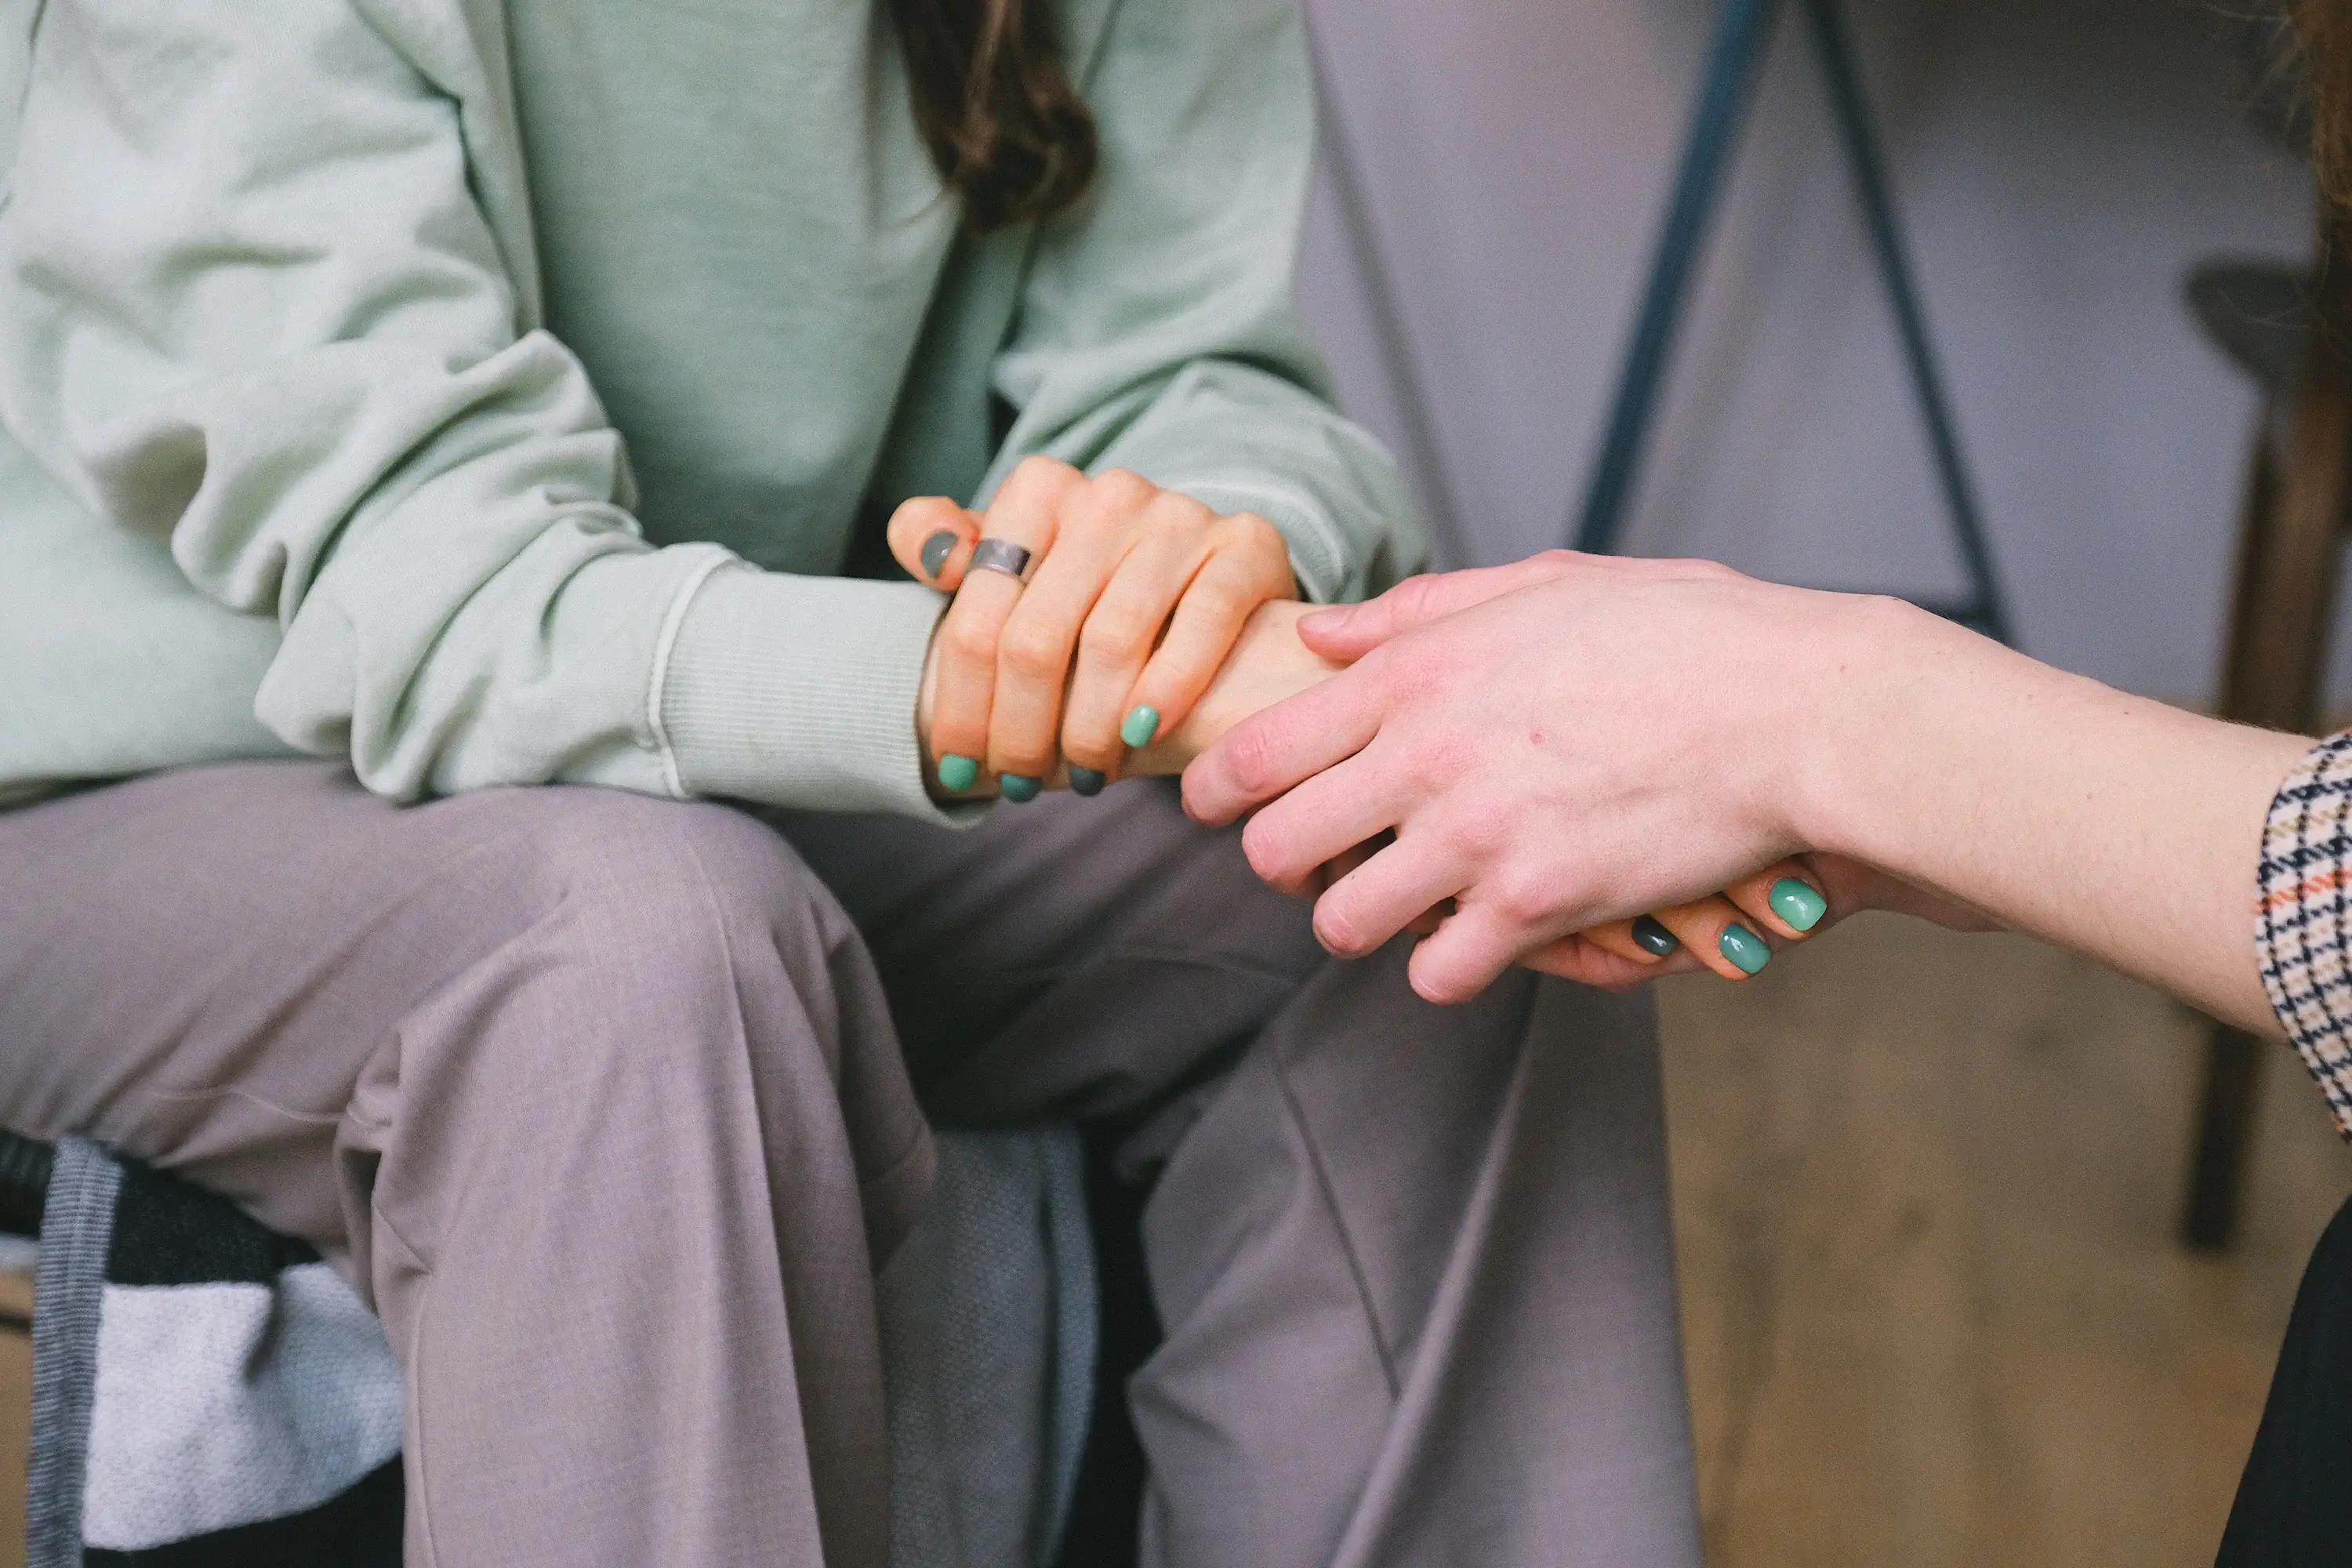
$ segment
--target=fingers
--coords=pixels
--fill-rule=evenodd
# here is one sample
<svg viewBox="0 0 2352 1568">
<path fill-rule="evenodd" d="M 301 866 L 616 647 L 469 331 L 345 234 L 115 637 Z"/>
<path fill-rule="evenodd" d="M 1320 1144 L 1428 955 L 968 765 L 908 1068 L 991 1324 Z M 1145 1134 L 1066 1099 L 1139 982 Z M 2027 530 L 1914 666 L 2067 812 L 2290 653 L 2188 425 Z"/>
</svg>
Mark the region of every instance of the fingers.
<svg viewBox="0 0 2352 1568">
<path fill-rule="evenodd" d="M 1214 826 L 1227 824 L 1361 751 L 1378 732 L 1388 702 L 1375 666 L 1360 665 L 1248 718 L 1234 727 L 1184 770 L 1182 793 L 1185 808 L 1196 820 Z M 1321 841 L 1311 820 L 1277 804 L 1261 814 L 1250 829 L 1288 862 L 1300 853 L 1292 839 Z M 1328 845 L 1316 860 L 1328 858 L 1345 845 Z"/>
<path fill-rule="evenodd" d="M 989 727 L 989 763 L 1001 774 L 1039 779 L 1052 772 L 1058 758 L 1065 695 L 1081 634 L 1133 542 L 1124 535 L 1098 528 L 1073 526 L 1067 517 L 1056 527 L 1051 553 L 1033 568 L 1031 580 L 1012 608 L 1000 639 Z M 979 587 L 979 573 L 964 591 Z"/>
<path fill-rule="evenodd" d="M 981 535 L 983 519 L 946 498 L 926 497 L 905 500 L 894 512 L 885 532 L 891 552 L 901 567 L 919 581 L 951 594 L 960 585 L 974 543 Z"/>
<path fill-rule="evenodd" d="M 1639 963 L 1593 939 L 1598 929 L 1570 935 L 1522 956 L 1519 962 L 1524 967 L 1585 984 L 1618 991 L 1650 983 L 1664 976 L 1700 969 L 1698 961 L 1683 952 L 1663 960 L 1646 957 Z"/>
<path fill-rule="evenodd" d="M 1726 980 L 1743 981 L 1759 973 L 1769 963 L 1772 951 L 1767 940 L 1749 925 L 1742 910 L 1720 895 L 1656 911 L 1654 918 L 1702 965 Z"/>
<path fill-rule="evenodd" d="M 1449 857 L 1402 837 L 1341 879 L 1316 901 L 1314 930 L 1323 946 L 1337 956 L 1349 959 L 1368 954 L 1444 901 L 1452 899 L 1467 885 L 1468 874 Z M 1437 926 L 1438 936 L 1462 918 L 1458 911 Z"/>
<path fill-rule="evenodd" d="M 1513 591 L 1604 560 L 1565 551 L 1551 551 L 1507 565 L 1413 576 L 1370 602 L 1320 611 L 1303 619 L 1298 629 L 1303 641 L 1323 657 L 1345 662 L 1354 660 L 1376 646 L 1402 633 Z"/>
<path fill-rule="evenodd" d="M 1426 1000 L 1444 1006 L 1468 1001 L 1490 985 L 1527 949 L 1525 932 L 1492 905 L 1469 904 L 1444 921 L 1434 933 L 1417 943 L 1407 969 L 1414 991 Z"/>
<path fill-rule="evenodd" d="M 1394 770 L 1377 757 L 1361 754 L 1347 758 L 1306 780 L 1251 821 L 1243 833 L 1243 849 L 1256 875 L 1279 889 L 1299 887 L 1319 867 L 1398 825 L 1404 803 Z M 1466 877 L 1406 910 L 1376 911 L 1383 919 L 1392 913 L 1398 926 L 1441 897 L 1450 896 L 1467 881 Z M 1430 855 L 1434 846 L 1426 835 L 1408 848 L 1409 857 L 1418 860 Z M 1346 903 L 1368 895 L 1369 889 L 1360 888 L 1347 895 Z M 1372 924 L 1375 911 L 1368 907 L 1360 912 Z"/>
<path fill-rule="evenodd" d="M 1231 653 L 1251 615 L 1267 601 L 1294 597 L 1295 586 L 1285 542 L 1270 523 L 1245 514 L 1223 520 L 1213 550 L 1183 591 L 1157 650 L 1151 653 L 1125 705 L 1129 713 L 1148 707 L 1159 715 L 1158 729 L 1169 731 L 1181 727 Z"/>
<path fill-rule="evenodd" d="M 1748 917 L 1754 929 L 1792 942 L 1801 941 L 1810 933 L 1821 928 L 1830 908 L 1824 890 L 1801 864 L 1786 859 L 1726 889 L 1725 897 Z"/>
<path fill-rule="evenodd" d="M 1636 934 L 1636 921 L 1629 920 L 1608 922 L 1574 933 L 1576 937 L 1646 969 L 1664 963 L 1682 951 L 1678 941 L 1666 934 L 1662 941 L 1659 934 L 1663 931 L 1651 917 L 1642 917 L 1648 928 L 1640 935 Z M 1696 961 L 1690 961 L 1684 967 L 1696 966 Z"/>
<path fill-rule="evenodd" d="M 990 758 L 991 712 L 1003 633 L 1024 591 L 1022 584 L 1001 573 L 983 570 L 961 584 L 935 636 L 940 649 L 931 726 L 932 747 L 950 788 L 968 787 L 972 764 Z M 1053 548 L 1059 503 L 1084 479 L 1076 468 L 1046 459 L 1030 458 L 1019 465 L 1000 489 L 983 521 L 982 535 L 1017 544 L 1042 557 Z M 949 777 L 951 769 L 963 782 Z"/>
<path fill-rule="evenodd" d="M 1160 637 L 1202 560 L 1202 542 L 1172 534 L 1150 534 L 1135 543 L 1086 618 L 1066 700 L 1061 743 L 1063 753 L 1072 763 L 1116 777 L 1128 749 L 1120 735 L 1121 723 L 1132 707 L 1131 696 Z"/>
</svg>

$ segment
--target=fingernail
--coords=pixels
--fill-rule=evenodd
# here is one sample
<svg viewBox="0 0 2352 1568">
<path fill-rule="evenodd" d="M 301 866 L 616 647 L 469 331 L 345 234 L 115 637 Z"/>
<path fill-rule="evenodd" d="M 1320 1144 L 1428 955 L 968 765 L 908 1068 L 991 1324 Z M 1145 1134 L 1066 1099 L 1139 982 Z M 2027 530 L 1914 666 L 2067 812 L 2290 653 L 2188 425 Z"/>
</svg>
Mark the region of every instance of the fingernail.
<svg viewBox="0 0 2352 1568">
<path fill-rule="evenodd" d="M 940 531 L 929 537 L 920 548 L 919 560 L 927 576 L 936 579 L 961 539 L 953 531 Z"/>
<path fill-rule="evenodd" d="M 1336 606 L 1318 609 L 1301 616 L 1297 624 L 1299 630 L 1307 632 L 1327 633 L 1336 632 L 1344 627 L 1352 614 L 1351 608 L 1347 606 Z"/>
<path fill-rule="evenodd" d="M 971 788 L 977 778 L 979 766 L 975 758 L 960 754 L 950 753 L 941 757 L 937 767 L 937 775 L 941 786 L 951 792 L 961 792 Z"/>
<path fill-rule="evenodd" d="M 1131 749 L 1147 745 L 1157 733 L 1161 718 L 1156 708 L 1147 705 L 1139 705 L 1125 717 L 1119 731 L 1121 741 Z"/>
<path fill-rule="evenodd" d="M 1040 792 L 1042 783 L 1035 777 L 1008 773 L 1000 775 L 1000 790 L 1004 798 L 1016 804 L 1024 804 L 1034 799 Z"/>
<path fill-rule="evenodd" d="M 1080 796 L 1090 797 L 1097 795 L 1104 789 L 1108 781 L 1105 772 L 1071 763 L 1067 770 L 1068 784 L 1073 792 Z"/>
<path fill-rule="evenodd" d="M 1673 953 L 1679 945 L 1678 940 L 1659 921 L 1650 915 L 1643 915 L 1633 922 L 1631 934 L 1634 942 L 1647 952 L 1657 957 L 1664 958 Z"/>
<path fill-rule="evenodd" d="M 1794 878 L 1782 878 L 1774 883 L 1768 895 L 1768 901 L 1774 913 L 1799 932 L 1810 931 L 1825 915 L 1827 908 L 1825 898 L 1810 885 Z"/>
<path fill-rule="evenodd" d="M 1743 925 L 1735 922 L 1726 928 L 1719 940 L 1718 948 L 1724 957 L 1747 974 L 1753 975 L 1762 971 L 1770 961 L 1771 953 L 1768 945 L 1757 935 Z"/>
</svg>

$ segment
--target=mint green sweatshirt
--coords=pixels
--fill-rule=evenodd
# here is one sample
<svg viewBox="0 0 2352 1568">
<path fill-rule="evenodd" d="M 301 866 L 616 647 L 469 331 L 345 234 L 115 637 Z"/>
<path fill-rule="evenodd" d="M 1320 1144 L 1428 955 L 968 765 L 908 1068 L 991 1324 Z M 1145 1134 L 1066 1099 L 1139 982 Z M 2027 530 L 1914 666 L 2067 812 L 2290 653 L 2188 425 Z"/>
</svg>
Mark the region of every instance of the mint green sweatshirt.
<svg viewBox="0 0 2352 1568">
<path fill-rule="evenodd" d="M 1024 454 L 1130 468 L 1223 510 L 1255 510 L 1280 528 L 1310 597 L 1357 596 L 1412 563 L 1416 536 L 1391 460 L 1332 409 L 1288 294 L 1310 154 L 1311 101 L 1300 30 L 1287 0 L 1064 0 L 1060 37 L 1104 138 L 1100 180 L 1081 208 L 1048 225 L 978 238 L 964 231 L 913 128 L 897 43 L 874 0 L 16 0 L 0 20 L 0 798 L 167 765 L 292 752 L 347 756 L 369 788 L 402 799 L 503 784 L 569 781 L 809 807 L 938 814 L 923 792 L 912 711 L 939 595 L 918 584 L 843 575 L 899 499 L 937 492 L 981 501 Z"/>
</svg>

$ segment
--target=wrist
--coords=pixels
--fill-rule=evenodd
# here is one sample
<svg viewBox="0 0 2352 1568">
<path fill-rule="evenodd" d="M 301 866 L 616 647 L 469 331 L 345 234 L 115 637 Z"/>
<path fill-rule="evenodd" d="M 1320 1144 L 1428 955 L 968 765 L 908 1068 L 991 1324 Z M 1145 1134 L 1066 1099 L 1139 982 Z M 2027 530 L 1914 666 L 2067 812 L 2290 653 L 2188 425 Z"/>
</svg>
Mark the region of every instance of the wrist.
<svg viewBox="0 0 2352 1568">
<path fill-rule="evenodd" d="M 1783 718 L 1769 751 L 1780 765 L 1769 797 L 1781 805 L 1773 825 L 1791 850 L 1820 850 L 1868 860 L 1884 848 L 1885 803 L 1899 783 L 1904 765 L 1929 750 L 1919 726 L 1934 724 L 1948 710 L 1930 694 L 1941 669 L 1981 639 L 1905 601 L 1884 595 L 1825 595 L 1807 658 L 1784 688 Z"/>
</svg>

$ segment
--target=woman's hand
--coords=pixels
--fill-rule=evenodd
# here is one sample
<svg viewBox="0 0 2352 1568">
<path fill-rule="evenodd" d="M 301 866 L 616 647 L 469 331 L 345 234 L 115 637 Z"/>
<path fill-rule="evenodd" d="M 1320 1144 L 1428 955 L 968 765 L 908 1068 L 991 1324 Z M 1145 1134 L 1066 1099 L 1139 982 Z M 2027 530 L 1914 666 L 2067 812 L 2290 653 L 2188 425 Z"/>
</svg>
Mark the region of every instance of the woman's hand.
<svg viewBox="0 0 2352 1568">
<path fill-rule="evenodd" d="M 982 517 L 937 497 L 906 501 L 892 517 L 887 534 L 894 555 L 913 575 L 957 595 L 935 636 L 927 743 L 950 792 L 969 790 L 982 772 L 996 775 L 1008 799 L 1027 799 L 1067 761 L 1070 785 L 1087 795 L 1128 771 L 1128 752 L 1186 724 L 1260 606 L 1297 595 L 1286 542 L 1268 521 L 1248 514 L 1219 515 L 1199 502 L 1118 469 L 1090 477 L 1063 462 L 1032 457 L 1013 469 Z M 1031 552 L 1025 584 L 999 572 L 969 570 L 980 540 L 1000 540 Z"/>
<path fill-rule="evenodd" d="M 1300 885 L 1360 844 L 1386 841 L 1318 900 L 1317 931 L 1335 953 L 1367 952 L 1401 929 L 1439 921 L 1412 962 L 1415 985 L 1436 1001 L 1466 998 L 1518 959 L 1608 984 L 1700 963 L 1737 976 L 1748 969 L 1721 941 L 1735 922 L 1761 946 L 1802 935 L 1801 913 L 1819 931 L 1876 888 L 1859 872 L 1842 885 L 1830 860 L 1790 861 L 1811 846 L 1798 816 L 1809 734 L 1833 748 L 1843 738 L 1819 730 L 1855 616 L 1870 602 L 1761 584 L 1709 563 L 1595 559 L 1559 552 L 1511 567 L 1417 580 L 1368 605 L 1306 617 L 1307 646 L 1353 667 L 1305 698 L 1242 725 L 1187 775 L 1187 804 L 1203 821 L 1225 821 L 1268 799 L 1244 837 L 1254 866 L 1276 886 Z M 1663 910 L 1681 946 L 1662 963 L 1633 941 L 1633 918 Z"/>
</svg>

